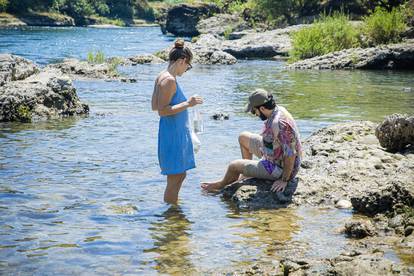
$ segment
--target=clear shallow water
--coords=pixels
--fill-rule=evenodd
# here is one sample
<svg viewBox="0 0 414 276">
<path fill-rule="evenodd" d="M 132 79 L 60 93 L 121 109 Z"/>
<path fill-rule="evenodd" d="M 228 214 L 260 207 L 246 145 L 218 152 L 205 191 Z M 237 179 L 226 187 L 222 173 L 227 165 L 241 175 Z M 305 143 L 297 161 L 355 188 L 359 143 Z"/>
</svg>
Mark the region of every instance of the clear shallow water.
<svg viewBox="0 0 414 276">
<path fill-rule="evenodd" d="M 159 173 L 157 158 L 157 139 L 158 117 L 149 110 L 154 77 L 166 65 L 144 65 L 120 69 L 124 73 L 139 80 L 133 84 L 98 81 L 75 82 L 79 97 L 91 107 L 90 116 L 32 124 L 0 124 L 0 273 L 9 275 L 22 274 L 48 275 L 57 274 L 95 274 L 106 275 L 136 273 L 146 274 L 219 271 L 258 261 L 271 262 L 283 255 L 284 246 L 305 246 L 305 256 L 335 257 L 347 243 L 346 239 L 335 230 L 352 216 L 350 212 L 301 208 L 294 210 L 275 210 L 248 212 L 239 212 L 218 197 L 203 195 L 199 188 L 200 181 L 215 179 L 223 174 L 227 163 L 240 155 L 237 145 L 237 135 L 241 130 L 258 131 L 263 123 L 242 112 L 249 91 L 256 86 L 274 91 L 280 103 L 287 107 L 297 120 L 303 137 L 320 128 L 336 122 L 365 119 L 378 121 L 392 112 L 412 113 L 414 105 L 414 74 L 405 72 L 312 72 L 288 72 L 283 70 L 283 63 L 267 61 L 244 61 L 232 66 L 196 66 L 179 81 L 187 95 L 198 93 L 206 99 L 201 111 L 204 117 L 205 132 L 199 136 L 202 146 L 196 157 L 198 167 L 190 172 L 180 194 L 180 209 L 171 209 L 161 202 L 166 180 Z M 155 28 L 134 30 L 149 38 L 137 52 L 144 52 L 156 45 L 167 45 L 170 39 L 159 35 Z M 35 62 L 43 63 L 49 55 L 58 59 L 65 55 L 45 46 L 34 51 L 36 46 L 23 39 L 26 47 L 19 50 L 23 53 L 33 50 Z M 117 55 L 125 45 L 101 38 L 108 47 L 109 55 Z M 216 111 L 229 112 L 229 121 L 215 121 L 208 118 Z M 48 29 L 38 29 L 39 35 L 53 41 Z M 8 40 L 13 41 L 23 34 L 19 31 L 10 31 Z M 72 50 L 83 57 L 84 44 Z M 73 28 L 72 33 L 75 38 L 85 30 Z M 87 29 L 94 35 L 102 30 Z M 0 52 L 7 50 L 0 43 Z"/>
</svg>

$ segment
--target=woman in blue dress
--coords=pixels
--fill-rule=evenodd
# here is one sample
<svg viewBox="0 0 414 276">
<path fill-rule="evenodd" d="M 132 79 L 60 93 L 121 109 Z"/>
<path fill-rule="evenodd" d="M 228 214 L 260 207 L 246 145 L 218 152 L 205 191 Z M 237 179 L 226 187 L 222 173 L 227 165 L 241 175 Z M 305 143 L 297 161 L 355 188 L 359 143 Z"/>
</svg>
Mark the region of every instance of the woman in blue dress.
<svg viewBox="0 0 414 276">
<path fill-rule="evenodd" d="M 198 104 L 202 104 L 203 100 L 200 96 L 193 95 L 187 100 L 176 80 L 176 76 L 181 76 L 192 67 L 191 62 L 193 55 L 189 48 L 184 46 L 184 41 L 181 39 L 177 39 L 169 54 L 169 63 L 168 68 L 160 73 L 155 82 L 152 98 L 152 110 L 157 111 L 160 117 L 158 139 L 158 157 L 162 175 L 167 175 L 167 186 L 164 193 L 164 201 L 171 204 L 176 204 L 181 186 L 186 176 L 186 171 L 195 167 L 194 153 L 189 126 L 187 109 Z"/>
</svg>

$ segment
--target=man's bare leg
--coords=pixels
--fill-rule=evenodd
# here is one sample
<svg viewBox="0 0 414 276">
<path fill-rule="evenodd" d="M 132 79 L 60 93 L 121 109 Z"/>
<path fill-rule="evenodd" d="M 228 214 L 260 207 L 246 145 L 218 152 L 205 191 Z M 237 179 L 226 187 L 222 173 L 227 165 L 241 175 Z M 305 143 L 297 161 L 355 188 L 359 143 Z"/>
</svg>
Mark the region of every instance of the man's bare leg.
<svg viewBox="0 0 414 276">
<path fill-rule="evenodd" d="M 230 163 L 228 167 L 224 177 L 222 180 L 213 182 L 205 182 L 201 183 L 201 188 L 206 191 L 209 192 L 213 192 L 218 191 L 222 189 L 226 186 L 236 181 L 239 177 L 243 171 L 244 165 L 244 163 L 242 159 L 238 159 L 240 160 L 235 160 Z"/>
<path fill-rule="evenodd" d="M 239 136 L 239 142 L 242 158 L 243 159 L 247 159 L 252 160 L 253 154 L 251 153 L 249 148 L 250 144 L 250 138 L 251 134 L 252 133 L 244 131 L 246 132 L 242 132 Z"/>
<path fill-rule="evenodd" d="M 186 176 L 186 172 L 181 174 L 169 175 L 167 177 L 167 186 L 164 193 L 164 200 L 166 203 L 173 204 L 177 204 L 178 198 L 178 194 L 182 185 L 183 182 Z"/>
<path fill-rule="evenodd" d="M 239 134 L 239 142 L 242 158 L 243 159 L 245 159 L 252 160 L 253 156 L 253 155 L 250 150 L 250 137 L 252 133 L 245 131 Z M 238 179 L 238 180 L 242 180 L 248 178 L 242 174 L 241 174 Z"/>
</svg>

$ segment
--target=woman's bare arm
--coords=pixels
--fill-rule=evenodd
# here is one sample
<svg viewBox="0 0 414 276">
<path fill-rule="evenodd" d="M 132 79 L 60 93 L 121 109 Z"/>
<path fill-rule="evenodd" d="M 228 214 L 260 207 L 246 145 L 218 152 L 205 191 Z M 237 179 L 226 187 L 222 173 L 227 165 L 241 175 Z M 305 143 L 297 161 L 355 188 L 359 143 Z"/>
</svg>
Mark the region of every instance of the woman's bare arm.
<svg viewBox="0 0 414 276">
<path fill-rule="evenodd" d="M 176 91 L 176 81 L 172 78 L 167 78 L 159 84 L 158 95 L 158 104 L 157 108 L 159 116 L 166 116 L 173 115 L 182 111 L 191 106 L 189 102 L 187 101 L 171 106 L 171 100 L 174 95 Z"/>
</svg>

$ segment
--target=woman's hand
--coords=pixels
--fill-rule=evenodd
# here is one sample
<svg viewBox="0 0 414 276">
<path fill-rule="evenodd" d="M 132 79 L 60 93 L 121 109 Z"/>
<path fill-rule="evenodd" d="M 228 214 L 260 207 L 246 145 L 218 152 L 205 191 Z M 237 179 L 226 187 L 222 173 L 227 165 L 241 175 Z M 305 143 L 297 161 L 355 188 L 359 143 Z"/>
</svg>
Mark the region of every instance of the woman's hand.
<svg viewBox="0 0 414 276">
<path fill-rule="evenodd" d="M 190 107 L 192 107 L 198 104 L 202 104 L 203 102 L 203 100 L 201 96 L 197 95 L 194 95 L 190 97 L 187 101 Z"/>
</svg>

